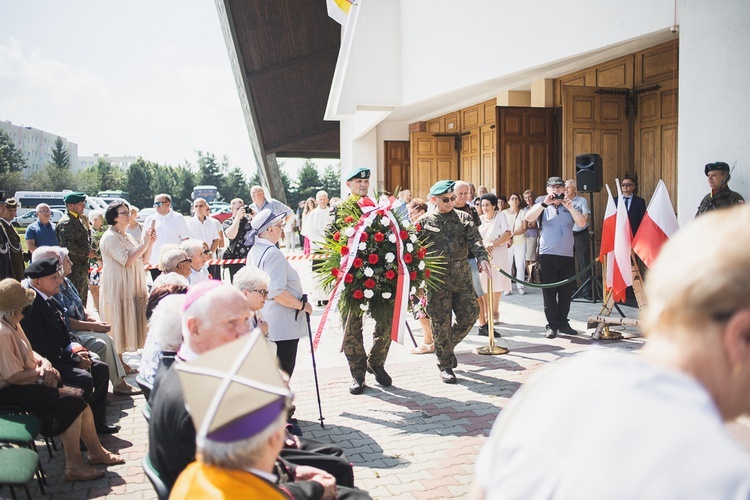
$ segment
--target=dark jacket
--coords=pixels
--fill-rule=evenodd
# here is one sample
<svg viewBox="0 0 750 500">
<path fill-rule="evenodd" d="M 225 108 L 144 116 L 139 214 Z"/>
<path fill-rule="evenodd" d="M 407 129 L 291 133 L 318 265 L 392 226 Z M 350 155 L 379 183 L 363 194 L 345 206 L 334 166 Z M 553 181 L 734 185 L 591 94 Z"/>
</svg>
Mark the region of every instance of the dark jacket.
<svg viewBox="0 0 750 500">
<path fill-rule="evenodd" d="M 52 303 L 48 304 L 38 292 L 32 304 L 31 311 L 22 319 L 20 323 L 32 346 L 33 350 L 53 363 L 63 363 L 77 365 L 81 362 L 80 358 L 69 349 L 72 340 L 61 313 Z"/>
<path fill-rule="evenodd" d="M 644 199 L 633 194 L 628 211 L 628 216 L 633 237 L 635 235 L 646 212 L 646 203 Z M 614 197 L 614 202 L 617 207 L 618 201 L 618 197 Z"/>
</svg>

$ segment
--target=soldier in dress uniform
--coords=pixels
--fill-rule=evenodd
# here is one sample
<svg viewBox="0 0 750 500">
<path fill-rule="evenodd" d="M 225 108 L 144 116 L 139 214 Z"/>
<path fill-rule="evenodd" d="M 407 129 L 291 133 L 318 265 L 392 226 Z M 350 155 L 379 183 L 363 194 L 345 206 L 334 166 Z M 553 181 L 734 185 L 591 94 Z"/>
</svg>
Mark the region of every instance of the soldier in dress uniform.
<svg viewBox="0 0 750 500">
<path fill-rule="evenodd" d="M 696 216 L 715 209 L 730 207 L 736 204 L 744 203 L 744 198 L 738 193 L 731 190 L 728 185 L 729 180 L 731 179 L 730 168 L 728 164 L 724 162 L 713 162 L 705 165 L 704 173 L 708 179 L 711 192 L 704 197 L 699 206 Z"/>
<path fill-rule="evenodd" d="M 361 394 L 365 388 L 365 373 L 369 372 L 374 374 L 377 382 L 382 386 L 388 386 L 392 385 L 392 379 L 384 369 L 384 365 L 391 342 L 391 322 L 377 321 L 373 335 L 373 345 L 368 357 L 363 341 L 363 315 L 350 314 L 348 318 L 343 319 L 345 326 L 344 337 L 344 350 L 353 379 L 349 388 L 350 394 Z M 337 208 L 346 204 L 355 205 L 361 216 L 361 211 L 356 204 L 359 199 L 366 196 L 369 189 L 369 180 L 371 172 L 368 168 L 360 167 L 349 172 L 346 177 L 346 185 L 352 193 L 339 206 L 333 208 L 333 224 L 326 229 L 328 234 L 334 233 L 342 226 L 342 222 L 339 218 Z"/>
<path fill-rule="evenodd" d="M 96 258 L 96 254 L 91 249 L 91 240 L 88 222 L 84 214 L 86 195 L 82 192 L 71 192 L 64 196 L 67 212 L 60 220 L 55 229 L 60 246 L 67 248 L 69 252 L 69 256 L 73 264 L 72 272 L 69 278 L 78 292 L 85 306 L 88 295 L 88 284 L 89 258 Z"/>
<path fill-rule="evenodd" d="M 11 274 L 5 276 L 6 272 L 2 271 L 2 277 L 12 277 L 21 282 L 24 278 L 24 262 L 23 251 L 19 235 L 16 231 L 11 222 L 16 216 L 18 205 L 14 197 L 0 202 L 0 230 L 3 234 L 0 237 L 0 253 L 9 260 Z"/>
<path fill-rule="evenodd" d="M 479 308 L 468 261 L 469 250 L 472 251 L 477 260 L 479 270 L 488 274 L 490 270 L 487 253 L 478 230 L 469 214 L 454 209 L 454 181 L 442 180 L 432 186 L 429 193 L 430 201 L 436 206 L 436 210 L 423 215 L 416 223 L 417 232 L 431 251 L 446 258 L 446 274 L 440 288 L 427 291 L 427 313 L 430 318 L 441 379 L 444 383 L 455 384 L 457 380 L 453 370 L 458 364 L 453 350 L 468 334 L 478 317 Z M 455 313 L 455 324 L 452 317 Z"/>
</svg>

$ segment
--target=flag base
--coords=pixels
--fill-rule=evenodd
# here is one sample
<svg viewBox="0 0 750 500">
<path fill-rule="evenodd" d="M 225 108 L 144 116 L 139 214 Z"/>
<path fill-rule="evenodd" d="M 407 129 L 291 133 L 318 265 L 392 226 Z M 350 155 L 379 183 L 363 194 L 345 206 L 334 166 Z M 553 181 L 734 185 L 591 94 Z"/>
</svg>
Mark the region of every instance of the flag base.
<svg viewBox="0 0 750 500">
<path fill-rule="evenodd" d="M 476 348 L 476 353 L 482 355 L 501 355 L 506 354 L 510 352 L 508 348 L 500 347 L 496 345 L 490 346 L 484 346 Z"/>
</svg>

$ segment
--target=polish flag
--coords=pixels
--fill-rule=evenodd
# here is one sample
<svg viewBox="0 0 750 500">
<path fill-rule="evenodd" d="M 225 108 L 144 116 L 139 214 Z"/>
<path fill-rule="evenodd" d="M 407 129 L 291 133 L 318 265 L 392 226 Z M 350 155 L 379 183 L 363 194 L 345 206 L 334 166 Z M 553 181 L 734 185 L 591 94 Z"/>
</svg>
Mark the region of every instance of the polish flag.
<svg viewBox="0 0 750 500">
<path fill-rule="evenodd" d="M 617 302 L 626 302 L 626 290 L 628 286 L 632 286 L 632 270 L 631 265 L 632 241 L 632 233 L 629 222 L 627 210 L 624 203 L 618 203 L 617 209 L 614 240 L 614 262 L 613 283 L 612 287 L 614 300 Z M 619 200 L 623 200 L 619 179 L 615 179 L 617 186 Z"/>
<path fill-rule="evenodd" d="M 679 224 L 675 215 L 667 189 L 664 183 L 661 179 L 650 201 L 645 215 L 633 240 L 633 250 L 649 268 L 657 257 L 662 246 L 679 228 Z"/>
<path fill-rule="evenodd" d="M 611 290 L 613 283 L 614 257 L 614 238 L 616 223 L 616 207 L 609 186 L 605 184 L 608 194 L 608 198 L 603 223 L 600 255 L 598 259 L 602 263 L 605 256 L 607 265 L 606 274 L 606 290 Z"/>
</svg>

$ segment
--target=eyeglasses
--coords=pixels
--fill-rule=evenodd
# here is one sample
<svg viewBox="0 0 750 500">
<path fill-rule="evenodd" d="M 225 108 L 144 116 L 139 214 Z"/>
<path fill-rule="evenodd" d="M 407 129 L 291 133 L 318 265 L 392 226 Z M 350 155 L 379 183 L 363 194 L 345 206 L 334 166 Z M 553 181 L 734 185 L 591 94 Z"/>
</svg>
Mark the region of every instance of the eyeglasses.
<svg viewBox="0 0 750 500">
<path fill-rule="evenodd" d="M 156 201 L 158 202 L 154 202 L 154 207 L 160 207 L 165 204 L 169 204 L 171 202 L 169 201 Z"/>
<path fill-rule="evenodd" d="M 118 211 L 117 214 L 120 215 L 130 215 L 130 212 L 128 211 Z"/>
<path fill-rule="evenodd" d="M 256 292 L 262 296 L 263 298 L 267 298 L 269 293 L 268 290 L 262 289 L 256 289 L 251 291 Z"/>
<path fill-rule="evenodd" d="M 203 250 L 202 254 L 203 253 L 205 255 L 210 255 L 211 253 L 211 251 L 209 250 Z"/>
<path fill-rule="evenodd" d="M 183 263 L 191 263 L 192 261 L 193 260 L 189 258 L 184 260 L 183 260 L 178 263 L 178 265 L 182 264 Z"/>
<path fill-rule="evenodd" d="M 457 195 L 450 196 L 452 197 L 438 198 L 444 203 L 448 203 L 452 201 L 455 201 L 457 197 L 455 196 Z"/>
<path fill-rule="evenodd" d="M 632 183 L 623 183 L 622 182 L 621 187 L 634 187 L 636 186 Z"/>
</svg>

